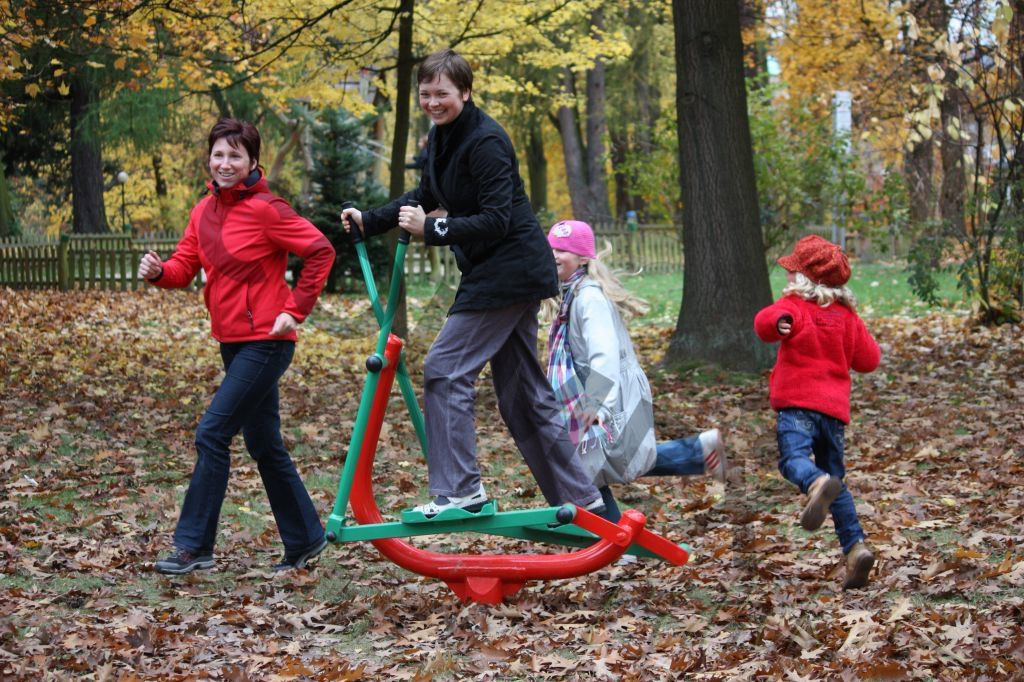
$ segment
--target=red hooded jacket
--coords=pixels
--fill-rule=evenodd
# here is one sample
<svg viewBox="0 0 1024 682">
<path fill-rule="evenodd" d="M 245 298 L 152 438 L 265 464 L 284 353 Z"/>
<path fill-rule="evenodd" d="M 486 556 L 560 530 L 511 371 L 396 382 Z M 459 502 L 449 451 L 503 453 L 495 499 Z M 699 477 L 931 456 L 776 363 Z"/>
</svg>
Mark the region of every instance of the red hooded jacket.
<svg viewBox="0 0 1024 682">
<path fill-rule="evenodd" d="M 788 295 L 759 312 L 755 318 L 755 329 L 759 337 L 767 343 L 781 341 L 776 364 L 770 376 L 770 402 L 773 409 L 800 408 L 817 411 L 849 423 L 850 415 L 851 369 L 863 373 L 871 372 L 879 365 L 881 356 L 879 347 L 856 312 L 838 303 L 823 307 L 794 295 Z M 777 325 L 784 318 L 791 319 L 791 332 L 784 337 L 779 333 Z"/>
<path fill-rule="evenodd" d="M 193 208 L 188 226 L 173 256 L 164 263 L 161 275 L 150 283 L 163 288 L 187 287 L 202 266 L 207 276 L 204 298 L 211 317 L 211 335 L 221 343 L 263 340 L 296 340 L 297 335 L 269 336 L 278 315 L 284 311 L 301 323 L 311 311 L 322 289 L 334 260 L 335 252 L 327 238 L 308 221 L 295 213 L 288 202 L 270 193 L 267 182 L 260 171 L 255 171 L 247 180 L 231 188 L 220 188 L 214 183 L 207 183 L 211 193 Z M 293 291 L 284 279 L 289 251 L 304 259 L 303 274 Z"/>
</svg>

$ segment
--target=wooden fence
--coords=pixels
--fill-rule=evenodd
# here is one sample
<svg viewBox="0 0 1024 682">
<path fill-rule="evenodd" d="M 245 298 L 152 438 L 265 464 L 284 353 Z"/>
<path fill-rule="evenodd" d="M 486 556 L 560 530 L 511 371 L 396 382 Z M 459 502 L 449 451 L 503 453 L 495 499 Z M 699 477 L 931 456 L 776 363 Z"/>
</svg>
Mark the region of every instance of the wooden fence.
<svg viewBox="0 0 1024 682">
<path fill-rule="evenodd" d="M 173 235 L 158 235 L 136 238 L 120 234 L 100 234 L 96 235 L 63 235 L 58 239 L 40 239 L 10 238 L 0 239 L 0 285 L 17 288 L 104 289 L 135 290 L 141 285 L 137 272 L 139 260 L 150 249 L 168 259 L 181 236 Z M 192 284 L 193 289 L 201 286 L 202 274 Z"/>
<path fill-rule="evenodd" d="M 34 288 L 137 290 L 142 284 L 137 275 L 138 264 L 145 251 L 154 250 L 164 259 L 170 258 L 181 235 L 166 233 L 137 237 L 120 234 L 64 235 L 59 238 L 0 238 L 0 287 Z M 634 232 L 619 224 L 595 224 L 599 252 L 610 244 L 612 252 L 605 257 L 611 267 L 630 271 L 663 272 L 681 269 L 682 263 L 681 235 L 678 227 L 670 225 L 642 225 Z M 406 272 L 410 285 L 443 281 L 456 283 L 459 275 L 451 250 L 441 247 L 427 247 L 421 242 L 413 241 L 407 253 Z M 190 286 L 198 289 L 206 279 L 202 270 Z M 357 272 L 350 280 L 358 289 L 361 278 Z"/>
</svg>

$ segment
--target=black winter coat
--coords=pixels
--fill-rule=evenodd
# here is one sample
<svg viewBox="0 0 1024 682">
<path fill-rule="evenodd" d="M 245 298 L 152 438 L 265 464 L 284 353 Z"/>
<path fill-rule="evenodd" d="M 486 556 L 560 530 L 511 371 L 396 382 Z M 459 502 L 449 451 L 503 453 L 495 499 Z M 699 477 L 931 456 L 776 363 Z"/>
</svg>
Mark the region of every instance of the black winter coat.
<svg viewBox="0 0 1024 682">
<path fill-rule="evenodd" d="M 453 252 L 462 275 L 455 299 L 449 313 L 500 308 L 518 303 L 541 300 L 558 294 L 557 273 L 550 247 L 527 198 L 512 143 L 501 126 L 477 107 L 470 99 L 453 123 L 434 127 L 429 133 L 427 159 L 419 187 L 383 207 L 362 213 L 366 235 L 381 234 L 396 225 L 400 206 L 414 200 L 428 213 L 439 207 L 448 211 L 447 218 L 426 218 L 424 237 L 427 245 L 448 245 Z"/>
</svg>

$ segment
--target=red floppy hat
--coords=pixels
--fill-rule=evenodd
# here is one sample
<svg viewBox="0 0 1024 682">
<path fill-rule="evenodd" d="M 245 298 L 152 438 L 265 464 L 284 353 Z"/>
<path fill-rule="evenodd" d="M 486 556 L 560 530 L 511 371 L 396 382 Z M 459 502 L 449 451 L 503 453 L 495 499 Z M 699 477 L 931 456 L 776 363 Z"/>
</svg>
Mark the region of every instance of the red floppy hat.
<svg viewBox="0 0 1024 682">
<path fill-rule="evenodd" d="M 813 281 L 834 288 L 843 286 L 847 283 L 852 273 L 847 257 L 840 247 L 817 235 L 810 235 L 798 241 L 791 254 L 779 258 L 776 262 L 788 271 L 802 273 Z"/>
</svg>

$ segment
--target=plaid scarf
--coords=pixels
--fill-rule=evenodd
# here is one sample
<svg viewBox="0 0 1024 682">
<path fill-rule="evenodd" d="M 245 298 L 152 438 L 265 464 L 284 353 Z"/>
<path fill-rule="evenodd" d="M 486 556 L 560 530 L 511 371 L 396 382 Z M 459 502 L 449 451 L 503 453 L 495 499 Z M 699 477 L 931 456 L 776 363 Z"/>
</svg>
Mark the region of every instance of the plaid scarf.
<svg viewBox="0 0 1024 682">
<path fill-rule="evenodd" d="M 610 443 L 615 441 L 612 420 L 607 420 L 606 424 L 600 426 L 596 420 L 584 433 L 582 414 L 586 404 L 584 388 L 576 373 L 569 343 L 569 312 L 578 287 L 586 273 L 585 268 L 580 268 L 562 284 L 563 295 L 557 316 L 552 322 L 549 334 L 549 358 L 547 374 L 559 405 L 562 419 L 567 423 L 569 435 L 579 454 L 583 454 L 604 442 Z"/>
</svg>

